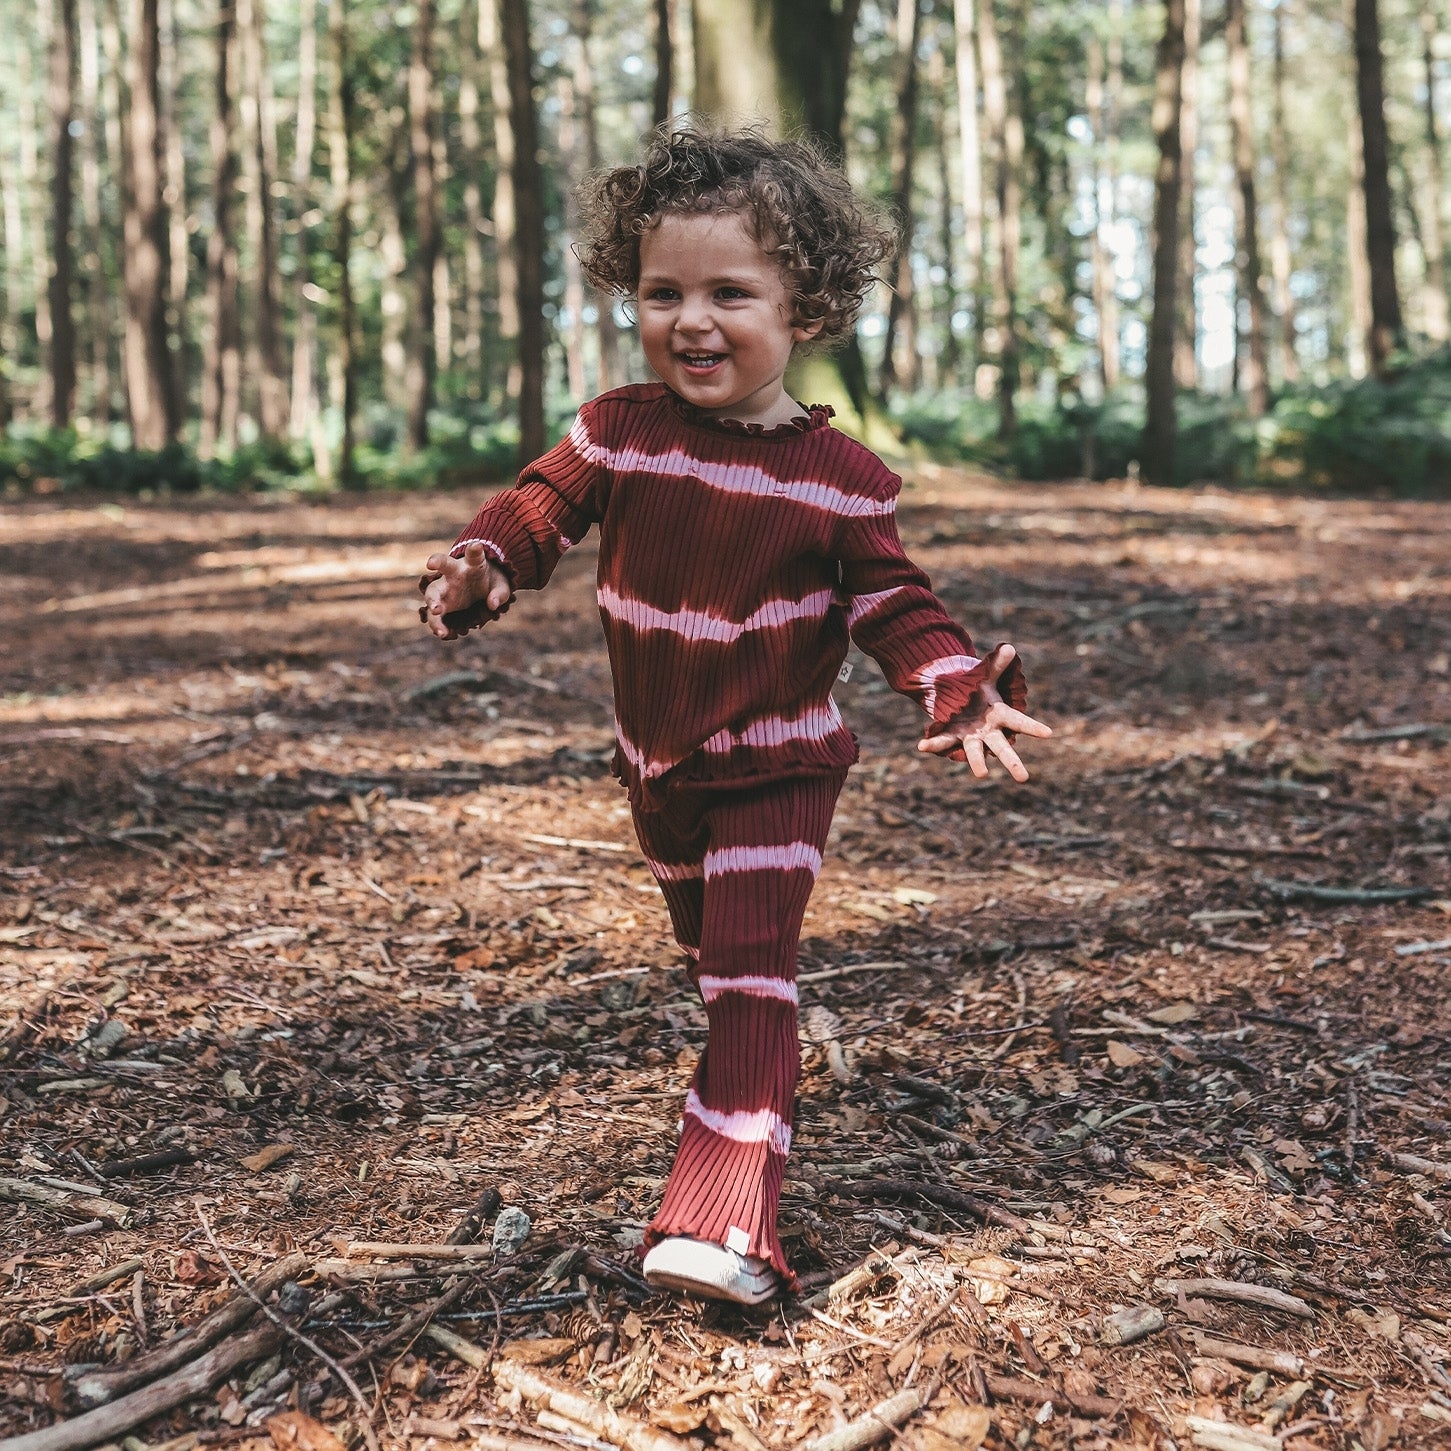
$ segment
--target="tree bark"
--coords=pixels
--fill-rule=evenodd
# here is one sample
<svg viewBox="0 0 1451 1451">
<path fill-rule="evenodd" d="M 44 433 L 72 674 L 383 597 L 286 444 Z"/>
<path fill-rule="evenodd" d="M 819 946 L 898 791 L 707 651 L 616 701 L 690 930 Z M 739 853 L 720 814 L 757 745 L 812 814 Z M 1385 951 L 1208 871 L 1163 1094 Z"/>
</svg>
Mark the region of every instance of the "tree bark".
<svg viewBox="0 0 1451 1451">
<path fill-rule="evenodd" d="M 213 458 L 220 447 L 229 451 L 235 448 L 240 389 L 241 358 L 238 313 L 238 260 L 234 238 L 232 205 L 238 173 L 233 86 L 235 39 L 233 0 L 217 0 L 214 112 L 210 124 L 210 149 L 213 174 L 213 223 L 207 246 L 207 308 L 209 323 L 203 358 L 199 452 L 203 458 Z"/>
<path fill-rule="evenodd" d="M 583 402 L 587 395 L 585 348 L 586 330 L 584 320 L 585 292 L 583 270 L 573 247 L 579 236 L 580 217 L 575 195 L 582 168 L 582 147 L 578 114 L 579 104 L 574 79 L 566 67 L 559 79 L 559 109 L 558 152 L 564 167 L 564 231 L 562 247 L 565 276 L 564 304 L 567 319 L 564 334 L 567 388 L 571 398 L 577 402 Z"/>
<path fill-rule="evenodd" d="M 655 51 L 656 65 L 652 101 L 652 119 L 655 126 L 661 126 L 671 119 L 673 112 L 673 94 L 675 63 L 675 35 L 677 20 L 678 0 L 655 0 Z"/>
<path fill-rule="evenodd" d="M 544 229 L 542 181 L 538 152 L 538 122 L 534 96 L 533 53 L 529 32 L 529 0 L 500 0 L 500 25 L 509 86 L 509 112 L 514 141 L 513 176 L 516 211 L 515 260 L 518 283 L 519 338 L 519 418 L 521 463 L 542 455 L 545 445 L 543 397 L 545 350 L 543 275 Z"/>
<path fill-rule="evenodd" d="M 1364 377 L 1368 370 L 1368 352 L 1372 321 L 1370 273 L 1368 260 L 1363 148 L 1363 137 L 1358 111 L 1351 110 L 1347 140 L 1347 153 L 1349 161 L 1349 182 L 1346 201 L 1346 247 L 1349 314 L 1346 341 L 1347 370 L 1354 379 Z"/>
<path fill-rule="evenodd" d="M 999 438 L 1011 439 L 1016 431 L 1016 402 L 1020 365 L 1017 307 L 1017 293 L 1020 246 L 1020 182 L 1023 147 L 1023 127 L 1019 104 L 1010 102 L 993 0 L 979 0 L 978 17 L 979 54 L 983 73 L 984 114 L 989 134 L 994 178 L 994 228 L 997 256 L 995 279 L 995 325 L 997 329 Z"/>
<path fill-rule="evenodd" d="M 1392 352 L 1404 345 L 1404 331 L 1395 271 L 1395 235 L 1389 175 L 1389 145 L 1385 114 L 1383 68 L 1377 0 L 1352 0 L 1355 47 L 1357 95 L 1362 137 L 1366 226 L 1366 252 L 1370 284 L 1371 318 L 1369 349 L 1371 367 L 1378 376 L 1384 376 Z"/>
<path fill-rule="evenodd" d="M 1421 0 L 1419 16 L 1422 34 L 1423 83 L 1425 88 L 1424 117 L 1426 147 L 1424 161 L 1425 179 L 1421 211 L 1424 238 L 1425 272 L 1423 303 L 1425 333 L 1434 343 L 1445 343 L 1451 336 L 1451 320 L 1448 316 L 1448 304 L 1445 253 L 1445 211 L 1443 197 L 1444 180 L 1439 129 L 1436 111 L 1437 87 L 1434 47 L 1438 26 L 1431 0 Z"/>
<path fill-rule="evenodd" d="M 179 428 L 166 314 L 167 220 L 163 194 L 162 140 L 160 128 L 158 0 L 132 0 L 130 100 L 125 119 L 126 184 L 124 213 L 126 318 L 125 370 L 133 445 L 140 450 L 161 450 L 175 438 Z"/>
<path fill-rule="evenodd" d="M 51 18 L 48 91 L 51 128 L 51 264 L 49 294 L 52 329 L 50 361 L 50 414 L 52 426 L 60 430 L 69 427 L 76 402 L 76 334 L 73 305 L 75 275 L 72 228 L 74 152 L 72 125 L 74 119 L 77 67 L 77 28 L 75 0 L 55 0 Z"/>
<path fill-rule="evenodd" d="M 328 127 L 334 268 L 337 278 L 336 342 L 329 356 L 334 405 L 342 418 L 337 477 L 342 488 L 356 487 L 354 424 L 357 400 L 356 328 L 351 266 L 353 182 L 352 177 L 352 142 L 355 126 L 354 80 L 352 75 L 347 0 L 330 0 L 328 26 L 333 78 L 328 107 Z"/>
<path fill-rule="evenodd" d="M 950 139 L 947 126 L 940 124 L 933 126 L 933 146 L 938 196 L 938 244 L 943 275 L 934 312 L 938 334 L 932 383 L 940 388 L 956 382 L 961 356 L 961 344 L 954 325 L 959 306 Z M 943 16 L 939 21 L 939 31 L 929 59 L 928 80 L 929 93 L 944 104 L 947 95 L 946 58 L 951 21 Z"/>
<path fill-rule="evenodd" d="M 290 432 L 293 439 L 300 441 L 312 435 L 317 417 L 316 356 L 317 323 L 311 271 L 312 180 L 316 135 L 316 96 L 318 63 L 317 0 L 300 0 L 299 88 L 291 180 L 297 231 L 297 247 L 294 295 L 296 321 L 291 374 Z"/>
<path fill-rule="evenodd" d="M 601 165 L 597 107 L 592 50 L 595 0 L 575 0 L 574 32 L 575 36 L 574 80 L 584 152 L 585 165 L 590 172 L 596 172 Z M 597 339 L 598 361 L 598 391 L 606 391 L 615 386 L 621 377 L 619 331 L 615 321 L 613 298 L 602 296 L 598 306 Z M 678 21 L 678 10 L 673 12 Z"/>
<path fill-rule="evenodd" d="M 1285 68 L 1283 22 L 1284 0 L 1273 7 L 1273 59 L 1271 127 L 1271 147 L 1275 178 L 1275 203 L 1271 250 L 1272 274 L 1274 279 L 1282 378 L 1288 385 L 1298 381 L 1300 373 L 1296 342 L 1296 314 L 1291 285 L 1292 261 L 1289 237 L 1289 193 L 1290 163 L 1285 111 Z"/>
<path fill-rule="evenodd" d="M 1248 304 L 1248 349 L 1243 377 L 1249 416 L 1261 418 L 1268 408 L 1268 364 L 1266 320 L 1259 245 L 1253 126 L 1250 93 L 1250 71 L 1245 0 L 1226 0 L 1226 41 L 1228 53 L 1229 108 L 1236 187 L 1235 197 L 1238 226 L 1239 287 Z"/>
<path fill-rule="evenodd" d="M 983 189 L 976 45 L 975 0 L 954 0 L 953 15 L 962 183 L 963 233 L 966 273 L 963 286 L 971 301 L 973 337 L 972 362 L 974 370 L 982 360 L 986 305 Z"/>
<path fill-rule="evenodd" d="M 480 0 L 479 25 L 479 45 L 488 67 L 495 159 L 492 215 L 495 241 L 499 343 L 506 360 L 504 400 L 516 403 L 520 396 L 521 376 L 519 353 L 520 330 L 517 213 L 514 178 L 516 146 L 510 99 L 509 69 L 500 33 L 500 0 Z"/>
<path fill-rule="evenodd" d="M 479 117 L 479 82 L 483 61 L 478 39 L 477 15 L 471 44 L 464 44 L 460 69 L 459 114 L 463 165 L 464 247 L 464 280 L 462 357 L 465 367 L 465 396 L 478 401 L 487 391 L 482 371 L 485 360 L 483 341 L 483 305 L 485 278 L 483 239 L 490 226 L 484 218 L 480 180 L 484 163 Z M 491 0 L 475 0 L 480 7 L 487 9 Z"/>
<path fill-rule="evenodd" d="M 173 387 L 177 393 L 176 410 L 178 420 L 186 416 L 191 339 L 185 316 L 190 267 L 183 139 L 178 103 L 179 69 L 174 0 L 160 0 L 158 16 L 160 43 L 158 60 L 165 175 L 164 190 L 168 221 L 168 324 L 175 342 L 171 373 Z"/>
<path fill-rule="evenodd" d="M 1197 265 L 1197 196 L 1196 167 L 1199 132 L 1199 65 L 1202 28 L 1202 0 L 1185 0 L 1185 54 L 1181 90 L 1181 184 L 1182 206 L 1179 249 L 1181 271 L 1178 287 L 1180 317 L 1175 352 L 1175 374 L 1178 387 L 1191 390 L 1199 386 L 1198 350 Z"/>
<path fill-rule="evenodd" d="M 1103 50 L 1097 38 L 1090 35 L 1088 39 L 1086 107 L 1095 134 L 1092 161 L 1093 220 L 1091 238 L 1091 276 L 1092 300 L 1097 320 L 1099 373 L 1101 386 L 1106 394 L 1118 385 L 1120 373 L 1119 321 L 1115 254 L 1105 235 L 1105 222 L 1111 227 L 1114 207 L 1110 198 L 1105 216 L 1105 180 L 1100 171 L 1100 159 L 1106 152 L 1112 115 L 1104 86 L 1104 63 Z"/>
<path fill-rule="evenodd" d="M 896 39 L 898 71 L 893 129 L 893 171 L 892 206 L 899 225 L 899 249 L 894 287 L 889 300 L 878 379 L 878 393 L 885 400 L 898 383 L 899 372 L 897 353 L 898 331 L 910 317 L 914 303 L 914 282 L 911 252 L 915 227 L 913 189 L 916 154 L 919 73 L 917 52 L 920 43 L 922 7 L 918 0 L 898 0 Z M 909 358 L 907 365 L 909 374 L 913 367 Z"/>
<path fill-rule="evenodd" d="M 111 420 L 111 346 L 113 327 L 112 289 L 107 285 L 109 256 L 103 239 L 101 206 L 100 93 L 100 44 L 95 0 L 78 0 L 77 13 L 79 52 L 81 142 L 80 147 L 81 203 L 85 230 L 80 271 L 80 305 L 89 349 L 90 413 L 103 429 Z M 119 164 L 119 157 L 111 153 L 108 159 L 111 165 Z"/>
<path fill-rule="evenodd" d="M 1143 472 L 1150 482 L 1166 485 L 1174 480 L 1177 437 L 1173 359 L 1177 312 L 1176 303 L 1181 174 L 1181 136 L 1180 117 L 1185 39 L 1185 0 L 1166 0 L 1164 28 L 1156 49 L 1154 100 L 1151 119 L 1160 155 L 1156 171 L 1153 229 L 1153 309 L 1150 321 L 1146 367 L 1146 420 L 1141 449 Z"/>
<path fill-rule="evenodd" d="M 50 200 L 40 174 L 41 123 L 37 93 L 43 91 L 46 81 L 34 74 L 30 45 L 16 47 L 19 124 L 19 193 L 29 234 L 30 294 L 34 316 L 34 333 L 39 353 L 40 381 L 30 407 L 34 415 L 48 417 L 53 327 L 50 306 L 49 244 L 46 234 L 46 218 Z M 48 0 L 39 0 L 36 17 L 42 37 L 48 36 L 50 26 Z"/>
<path fill-rule="evenodd" d="M 429 440 L 428 413 L 432 406 L 437 369 L 434 341 L 436 296 L 435 271 L 440 253 L 439 210 L 434 159 L 433 124 L 433 32 L 436 12 L 434 0 L 417 0 L 408 78 L 410 141 L 415 209 L 415 303 L 406 374 L 408 448 L 416 451 L 426 448 Z"/>
<path fill-rule="evenodd" d="M 254 275 L 251 301 L 254 314 L 255 375 L 258 389 L 259 427 L 263 436 L 274 440 L 287 434 L 288 386 L 284 370 L 280 316 L 280 291 L 275 211 L 272 193 L 277 174 L 275 121 L 265 43 L 265 0 L 236 0 L 236 24 L 243 65 L 242 113 L 247 125 L 247 211 Z"/>
</svg>

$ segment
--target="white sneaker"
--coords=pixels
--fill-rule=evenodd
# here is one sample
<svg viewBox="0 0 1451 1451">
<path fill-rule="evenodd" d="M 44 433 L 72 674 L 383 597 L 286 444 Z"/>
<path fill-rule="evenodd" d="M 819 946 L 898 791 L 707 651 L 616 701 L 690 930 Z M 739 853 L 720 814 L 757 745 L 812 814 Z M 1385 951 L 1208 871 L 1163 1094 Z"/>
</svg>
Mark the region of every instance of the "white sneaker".
<svg viewBox="0 0 1451 1451">
<path fill-rule="evenodd" d="M 778 1277 L 767 1261 L 754 1255 L 743 1254 L 711 1242 L 682 1237 L 669 1237 L 660 1241 L 646 1255 L 643 1266 L 644 1277 L 650 1284 L 706 1297 L 750 1305 L 761 1303 L 777 1293 L 780 1286 Z"/>
</svg>

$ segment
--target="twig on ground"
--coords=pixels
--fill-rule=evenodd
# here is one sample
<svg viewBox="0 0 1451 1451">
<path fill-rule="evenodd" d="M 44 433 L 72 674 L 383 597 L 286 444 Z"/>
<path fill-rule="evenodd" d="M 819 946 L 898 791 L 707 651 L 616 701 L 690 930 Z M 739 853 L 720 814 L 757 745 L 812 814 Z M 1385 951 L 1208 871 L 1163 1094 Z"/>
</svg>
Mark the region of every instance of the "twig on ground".
<svg viewBox="0 0 1451 1451">
<path fill-rule="evenodd" d="M 444 1243 L 453 1246 L 470 1244 L 476 1240 L 480 1231 L 498 1211 L 502 1204 L 502 1198 L 496 1187 L 490 1186 L 484 1190 L 458 1225 L 447 1237 Z"/>
<path fill-rule="evenodd" d="M 130 1207 L 97 1195 L 53 1188 L 17 1178 L 0 1177 L 0 1201 L 34 1204 L 57 1211 L 70 1217 L 88 1221 L 97 1218 L 123 1229 L 132 1227 L 137 1213 Z"/>
<path fill-rule="evenodd" d="M 984 1222 L 995 1224 L 1021 1234 L 1030 1233 L 1030 1225 L 1021 1217 L 949 1186 L 896 1179 L 874 1179 L 858 1181 L 834 1180 L 823 1186 L 826 1193 L 838 1194 L 843 1197 L 870 1200 L 876 1198 L 904 1198 L 924 1200 L 942 1207 L 966 1212 Z"/>
<path fill-rule="evenodd" d="M 1272 879 L 1256 872 L 1254 880 L 1274 895 L 1284 898 L 1304 897 L 1312 900 L 1341 904 L 1368 904 L 1409 902 L 1421 900 L 1435 896 L 1435 889 L 1430 887 L 1383 887 L 1349 888 L 1323 886 L 1318 884 Z"/>
<path fill-rule="evenodd" d="M 896 1428 L 929 1403 L 936 1390 L 936 1384 L 910 1388 L 882 1401 L 846 1425 L 818 1437 L 806 1444 L 802 1451 L 857 1451 L 895 1434 Z"/>
<path fill-rule="evenodd" d="M 1243 1282 L 1212 1278 L 1197 1279 L 1155 1279 L 1154 1288 L 1173 1297 L 1181 1294 L 1235 1302 L 1275 1310 L 1304 1319 L 1314 1319 L 1315 1311 L 1305 1300 L 1272 1288 Z"/>
<path fill-rule="evenodd" d="M 657 1429 L 633 1416 L 604 1404 L 532 1369 L 507 1360 L 500 1360 L 494 1367 L 494 1382 L 507 1390 L 517 1391 L 524 1398 L 585 1427 L 591 1432 L 630 1451 L 685 1451 L 699 1446 L 699 1442 L 684 1439 Z"/>
<path fill-rule="evenodd" d="M 1190 1334 L 1200 1355 L 1219 1358 L 1255 1369 L 1298 1378 L 1305 1372 L 1306 1364 L 1301 1358 L 1288 1352 L 1251 1346 L 1237 1342 L 1225 1341 L 1191 1329 Z"/>
</svg>

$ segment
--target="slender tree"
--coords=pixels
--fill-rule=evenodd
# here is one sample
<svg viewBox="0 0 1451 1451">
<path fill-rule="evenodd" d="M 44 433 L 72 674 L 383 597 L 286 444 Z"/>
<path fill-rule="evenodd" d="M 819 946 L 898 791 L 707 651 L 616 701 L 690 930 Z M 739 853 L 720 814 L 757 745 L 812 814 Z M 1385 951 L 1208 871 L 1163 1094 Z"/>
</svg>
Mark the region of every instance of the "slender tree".
<svg viewBox="0 0 1451 1451">
<path fill-rule="evenodd" d="M 971 299 L 974 368 L 982 360 L 987 291 L 985 284 L 985 212 L 983 200 L 982 155 L 979 121 L 979 92 L 976 44 L 976 0 L 953 0 L 953 14 L 963 205 L 963 235 L 966 270 L 964 288 Z"/>
<path fill-rule="evenodd" d="M 1356 64 L 1356 84 L 1362 144 L 1366 232 L 1366 253 L 1370 285 L 1371 323 L 1368 348 L 1372 370 L 1383 376 L 1392 352 L 1404 344 L 1404 331 L 1395 271 L 1395 235 L 1389 174 L 1389 143 L 1385 113 L 1384 86 L 1378 0 L 1351 0 Z"/>
<path fill-rule="evenodd" d="M 435 272 L 441 248 L 440 221 L 433 139 L 433 33 L 436 12 L 434 0 L 417 0 L 408 78 L 410 144 L 414 193 L 414 221 L 416 236 L 414 264 L 415 305 L 406 372 L 407 411 L 407 436 L 410 449 L 426 449 L 429 440 L 428 413 L 432 406 L 437 368 L 434 340 L 436 295 Z"/>
<path fill-rule="evenodd" d="M 1181 179 L 1181 138 L 1180 115 L 1185 38 L 1185 0 L 1166 0 L 1164 26 L 1156 50 L 1154 100 L 1151 121 L 1158 147 L 1152 238 L 1153 284 L 1145 380 L 1147 401 L 1146 421 L 1141 451 L 1144 474 L 1153 483 L 1171 483 L 1175 472 L 1177 437 L 1173 359 L 1176 324 L 1176 285 L 1179 268 L 1178 237 Z"/>
<path fill-rule="evenodd" d="M 955 384 L 961 359 L 961 344 L 954 321 L 959 308 L 959 290 L 957 272 L 956 224 L 952 175 L 951 137 L 945 119 L 933 128 L 933 152 L 936 169 L 938 241 L 942 279 L 934 312 L 938 344 L 933 354 L 934 372 L 933 383 L 940 388 Z M 945 101 L 948 91 L 946 59 L 951 22 L 939 15 L 938 37 L 929 54 L 927 79 L 929 94 Z"/>
<path fill-rule="evenodd" d="M 525 462 L 543 453 L 545 445 L 543 397 L 545 352 L 543 255 L 545 246 L 542 177 L 539 164 L 538 121 L 534 93 L 534 72 L 528 0 L 500 0 L 499 18 L 508 77 L 510 121 L 515 142 L 512 167 L 517 218 L 515 257 L 518 282 L 520 388 L 519 393 L 520 454 Z"/>
<path fill-rule="evenodd" d="M 333 401 L 342 421 L 336 478 L 345 489 L 357 486 L 354 458 L 357 399 L 356 323 L 351 268 L 352 241 L 353 171 L 352 152 L 356 110 L 352 70 L 348 0 L 329 0 L 329 48 L 333 74 L 328 105 L 328 133 L 332 221 L 332 258 L 336 281 L 336 339 L 329 356 Z"/>
<path fill-rule="evenodd" d="M 1023 125 L 1015 87 L 1010 99 L 993 0 L 979 0 L 976 22 L 983 79 L 984 116 L 988 132 L 994 184 L 994 235 L 997 264 L 995 275 L 995 327 L 997 332 L 999 436 L 1007 440 L 1016 433 L 1016 399 L 1021 365 L 1017 297 L 1021 236 L 1021 170 L 1023 147 Z"/>
<path fill-rule="evenodd" d="M 495 245 L 499 342 L 508 359 L 505 381 L 505 398 L 516 403 L 520 397 L 521 375 L 519 352 L 520 324 L 520 293 L 518 259 L 518 212 L 515 188 L 516 145 L 510 86 L 510 73 L 500 32 L 500 0 L 480 0 L 479 21 L 479 47 L 488 67 L 495 160 L 494 189 L 491 212 Z"/>
<path fill-rule="evenodd" d="M 296 232 L 296 257 L 293 284 L 296 327 L 294 336 L 289 417 L 292 438 L 300 441 L 312 435 L 317 417 L 316 360 L 317 317 L 315 308 L 311 241 L 313 192 L 312 181 L 316 135 L 316 99 L 318 64 L 317 0 L 301 0 L 299 11 L 299 81 L 291 176 L 292 200 Z M 315 454 L 322 457 L 321 440 L 316 438 Z"/>
<path fill-rule="evenodd" d="M 1226 0 L 1226 41 L 1228 53 L 1229 107 L 1236 188 L 1240 290 L 1248 305 L 1248 346 L 1244 379 L 1247 406 L 1250 417 L 1262 417 L 1268 406 L 1268 368 L 1267 335 L 1259 242 L 1249 55 L 1245 0 Z"/>
<path fill-rule="evenodd" d="M 16 197 L 23 200 L 23 213 L 27 223 L 30 272 L 29 293 L 34 320 L 33 328 L 41 366 L 40 383 L 31 405 L 36 416 L 48 415 L 53 327 L 50 306 L 49 248 L 46 233 L 46 216 L 50 201 L 41 173 L 40 160 L 43 123 L 39 114 L 46 80 L 34 74 L 30 48 L 28 44 L 17 47 L 17 96 L 19 103 L 19 184 Z M 38 0 L 37 23 L 42 38 L 50 34 L 49 0 Z"/>
<path fill-rule="evenodd" d="M 1425 139 L 1423 201 L 1420 209 L 1424 236 L 1425 278 L 1423 293 L 1424 326 L 1427 335 L 1434 343 L 1445 343 L 1451 336 L 1451 320 L 1448 316 L 1445 234 L 1444 177 L 1437 109 L 1437 81 L 1434 46 L 1439 24 L 1431 0 L 1421 0 L 1419 15 L 1422 37 Z"/>
<path fill-rule="evenodd" d="M 1090 35 L 1087 40 L 1087 73 L 1086 107 L 1094 132 L 1095 143 L 1091 165 L 1092 200 L 1093 210 L 1090 254 L 1092 298 L 1097 324 L 1099 378 L 1105 393 L 1118 386 L 1120 371 L 1119 319 L 1115 254 L 1106 233 L 1112 224 L 1113 203 L 1100 165 L 1113 117 L 1104 86 L 1104 51 L 1097 37 Z"/>
<path fill-rule="evenodd" d="M 51 259 L 49 298 L 52 327 L 50 358 L 50 415 L 52 425 L 59 429 L 70 426 L 76 395 L 76 334 L 73 306 L 75 276 L 72 221 L 73 201 L 75 100 L 77 69 L 77 25 L 75 0 L 55 0 L 51 16 L 48 98 L 51 127 Z"/>
<path fill-rule="evenodd" d="M 1282 377 L 1287 384 L 1298 381 L 1300 374 L 1296 342 L 1296 318 L 1294 298 L 1291 287 L 1292 263 L 1289 233 L 1290 204 L 1289 199 L 1290 161 L 1285 102 L 1285 60 L 1283 14 L 1288 0 L 1279 0 L 1271 9 L 1273 21 L 1273 57 L 1271 123 L 1271 149 L 1274 172 L 1275 201 L 1271 242 L 1271 260 L 1274 283 Z"/>
<path fill-rule="evenodd" d="M 159 90 L 162 112 L 164 187 L 168 224 L 168 253 L 167 290 L 168 320 L 173 340 L 172 377 L 178 397 L 178 417 L 185 413 L 191 337 L 186 315 L 190 270 L 189 228 L 183 134 L 179 110 L 179 45 L 173 0 L 159 0 Z"/>
<path fill-rule="evenodd" d="M 234 95 L 235 16 L 232 0 L 218 0 L 215 33 L 214 104 L 210 127 L 210 147 L 213 178 L 212 199 L 213 216 L 207 244 L 207 314 L 209 321 L 203 356 L 199 449 L 203 458 L 212 458 L 219 448 L 235 449 L 241 375 L 241 358 L 238 312 L 238 259 L 233 233 L 232 209 L 238 174 Z"/>
<path fill-rule="evenodd" d="M 655 24 L 655 52 L 656 64 L 652 100 L 653 125 L 660 126 L 671 118 L 673 111 L 673 91 L 675 75 L 675 35 L 677 23 L 678 0 L 654 0 Z"/>
<path fill-rule="evenodd" d="M 476 401 L 487 393 L 483 371 L 486 361 L 483 337 L 485 275 L 483 238 L 491 227 L 484 217 L 481 178 L 485 166 L 479 117 L 482 57 L 478 44 L 477 12 L 472 33 L 466 36 L 462 49 L 459 80 L 459 122 L 463 169 L 462 197 L 464 213 L 464 280 L 462 356 L 466 369 L 465 394 Z M 474 0 L 477 6 L 488 8 L 489 0 Z"/>
<path fill-rule="evenodd" d="M 916 157 L 919 80 L 919 50 L 923 9 L 920 0 L 899 0 L 896 22 L 897 80 L 892 143 L 893 161 L 892 207 L 898 221 L 900 240 L 895 283 L 889 301 L 877 390 L 884 399 L 899 382 L 898 332 L 911 318 L 914 307 L 912 248 L 915 223 L 913 192 Z M 913 366 L 908 360 L 908 374 Z"/>
<path fill-rule="evenodd" d="M 168 227 L 163 192 L 163 152 L 160 125 L 158 0 L 132 0 L 130 19 L 131 57 L 129 104 L 125 118 L 125 286 L 127 306 L 124 361 L 132 438 L 137 449 L 160 450 L 175 438 L 181 425 L 173 379 L 166 309 L 166 288 Z"/>
<path fill-rule="evenodd" d="M 573 73 L 583 147 L 584 167 L 592 173 L 600 169 L 602 161 L 599 137 L 597 92 L 595 84 L 592 40 L 595 15 L 595 0 L 575 0 Z M 619 332 L 615 319 L 613 298 L 600 298 L 596 328 L 598 357 L 598 387 L 602 391 L 615 386 L 621 375 Z M 672 11 L 675 19 L 679 19 L 678 11 Z"/>
<path fill-rule="evenodd" d="M 1200 55 L 1202 28 L 1202 0 L 1185 0 L 1185 56 L 1183 68 L 1180 123 L 1181 141 L 1181 161 L 1180 276 L 1178 286 L 1180 317 L 1175 349 L 1175 373 L 1178 387 L 1191 390 L 1199 385 L 1198 349 L 1199 345 L 1196 164 L 1199 141 L 1200 89 Z M 1242 6 L 1243 0 L 1226 0 L 1226 5 L 1238 3 Z M 1231 74 L 1235 62 L 1230 58 Z"/>
<path fill-rule="evenodd" d="M 79 294 L 84 329 L 89 351 L 91 415 L 103 428 L 111 420 L 111 352 L 113 329 L 113 294 L 108 282 L 113 259 L 106 244 L 102 223 L 101 187 L 102 183 L 100 43 L 96 0 L 77 0 L 80 92 L 80 156 L 81 202 L 84 227 Z M 106 162 L 113 167 L 120 159 L 108 149 Z"/>
</svg>

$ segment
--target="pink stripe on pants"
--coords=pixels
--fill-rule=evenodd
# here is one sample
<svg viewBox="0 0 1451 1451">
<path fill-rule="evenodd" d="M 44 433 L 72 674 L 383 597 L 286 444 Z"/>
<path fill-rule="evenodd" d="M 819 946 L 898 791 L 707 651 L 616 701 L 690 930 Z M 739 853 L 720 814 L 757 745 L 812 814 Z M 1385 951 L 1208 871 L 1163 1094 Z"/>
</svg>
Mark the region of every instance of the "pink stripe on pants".
<svg viewBox="0 0 1451 1451">
<path fill-rule="evenodd" d="M 712 788 L 681 782 L 672 787 L 659 811 L 635 811 L 635 829 L 667 904 L 676 938 L 690 959 L 690 974 L 707 1007 L 708 1039 L 685 1106 L 683 1132 L 661 1208 L 646 1231 L 647 1245 L 673 1234 L 740 1246 L 744 1235 L 750 1253 L 766 1259 L 794 1287 L 777 1231 L 777 1214 L 801 1062 L 797 1035 L 796 956 L 801 927 L 845 770 L 826 775 L 790 778 L 749 789 Z"/>
</svg>

